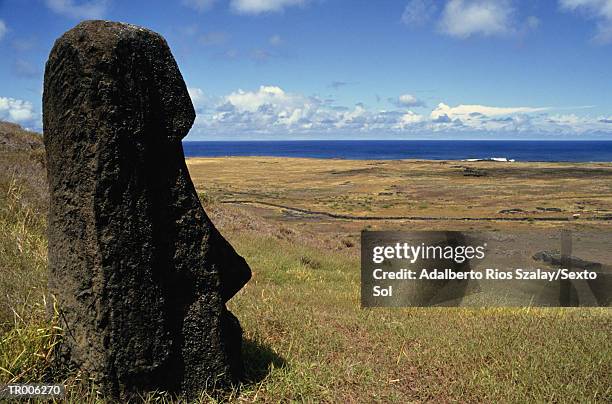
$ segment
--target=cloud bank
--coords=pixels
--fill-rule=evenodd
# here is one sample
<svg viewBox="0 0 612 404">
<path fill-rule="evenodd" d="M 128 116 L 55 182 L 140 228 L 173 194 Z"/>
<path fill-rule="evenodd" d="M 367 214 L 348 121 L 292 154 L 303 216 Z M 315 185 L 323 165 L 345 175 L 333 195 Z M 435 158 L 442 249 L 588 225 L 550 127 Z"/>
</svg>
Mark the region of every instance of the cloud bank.
<svg viewBox="0 0 612 404">
<path fill-rule="evenodd" d="M 394 109 L 376 109 L 360 103 L 350 106 L 339 105 L 333 100 L 286 91 L 279 86 L 264 85 L 254 90 L 239 89 L 223 96 L 210 96 L 200 88 L 190 88 L 189 91 L 197 112 L 197 118 L 190 138 L 221 138 L 225 137 L 256 138 L 280 137 L 284 138 L 307 137 L 325 138 L 348 137 L 352 138 L 386 136 L 399 138 L 406 137 L 441 137 L 445 138 L 479 136 L 512 138 L 518 136 L 612 136 L 612 125 L 606 121 L 610 117 L 585 117 L 572 114 L 552 114 L 553 109 L 546 107 L 518 106 L 512 107 L 469 104 L 448 105 L 442 102 L 425 114 L 412 111 L 419 101 L 408 93 L 395 98 Z"/>
</svg>

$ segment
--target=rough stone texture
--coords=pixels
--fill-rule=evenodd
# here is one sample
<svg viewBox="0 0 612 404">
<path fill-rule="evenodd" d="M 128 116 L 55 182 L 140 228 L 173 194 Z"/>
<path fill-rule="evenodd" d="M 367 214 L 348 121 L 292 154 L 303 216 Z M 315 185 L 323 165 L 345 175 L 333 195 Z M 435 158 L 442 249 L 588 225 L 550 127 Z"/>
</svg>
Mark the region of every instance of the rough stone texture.
<svg viewBox="0 0 612 404">
<path fill-rule="evenodd" d="M 44 130 L 50 195 L 49 232 L 49 287 L 58 300 L 66 339 L 58 355 L 97 379 L 108 397 L 129 398 L 140 392 L 157 389 L 194 394 L 206 387 L 228 385 L 238 378 L 242 370 L 241 347 L 241 329 L 237 319 L 225 308 L 225 304 L 252 276 L 248 265 L 219 233 L 204 212 L 186 167 L 181 141 L 193 124 L 195 113 L 183 79 L 166 42 L 160 35 L 137 26 L 105 21 L 85 21 L 66 33 L 56 41 L 46 66 L 43 98 Z"/>
</svg>

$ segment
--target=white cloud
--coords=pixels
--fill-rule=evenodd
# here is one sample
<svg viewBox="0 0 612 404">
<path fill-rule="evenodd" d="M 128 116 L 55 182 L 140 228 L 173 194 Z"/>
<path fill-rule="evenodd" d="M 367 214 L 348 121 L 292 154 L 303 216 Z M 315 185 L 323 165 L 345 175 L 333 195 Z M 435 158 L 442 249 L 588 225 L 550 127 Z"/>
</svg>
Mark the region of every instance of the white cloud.
<svg viewBox="0 0 612 404">
<path fill-rule="evenodd" d="M 424 106 L 424 103 L 411 94 L 403 94 L 398 97 L 397 104 L 399 106 L 411 107 Z"/>
<path fill-rule="evenodd" d="M 2 20 L 0 20 L 0 40 L 2 40 L 5 35 L 7 31 L 7 27 L 4 21 Z"/>
<path fill-rule="evenodd" d="M 569 125 L 575 125 L 579 123 L 582 119 L 576 115 L 574 114 L 564 114 L 562 115 L 554 115 L 549 117 L 550 121 L 558 124 Z"/>
<path fill-rule="evenodd" d="M 46 4 L 52 11 L 65 16 L 77 19 L 94 19 L 101 18 L 106 13 L 109 1 L 110 0 L 92 0 L 79 2 L 74 0 L 46 0 Z"/>
<path fill-rule="evenodd" d="M 404 114 L 401 117 L 399 121 L 395 127 L 397 128 L 404 129 L 410 126 L 423 121 L 424 117 L 411 111 L 409 111 Z"/>
<path fill-rule="evenodd" d="M 524 135 L 529 136 L 564 136 L 573 137 L 587 134 L 602 135 L 612 135 L 612 129 L 605 119 L 600 117 L 580 116 L 574 113 L 552 115 L 547 112 L 552 108 L 518 107 L 497 107 L 477 105 L 459 105 L 452 108 L 442 102 L 430 115 L 428 129 L 434 132 L 440 131 L 448 133 L 451 129 L 455 133 L 467 133 L 511 137 Z"/>
<path fill-rule="evenodd" d="M 546 120 L 545 122 L 548 130 L 566 133 L 582 134 L 592 132 L 608 133 L 612 130 L 611 125 L 604 120 L 600 119 L 575 115 L 577 114 L 558 114 L 556 115 L 546 116 Z"/>
<path fill-rule="evenodd" d="M 208 117 L 196 119 L 196 124 L 203 128 L 209 133 L 224 130 L 234 133 L 298 133 L 310 131 L 325 133 L 338 130 L 347 130 L 362 131 L 377 125 L 384 125 L 385 116 L 378 116 L 365 108 L 362 104 L 358 104 L 352 109 L 333 105 L 333 101 L 329 100 L 324 101 L 316 97 L 311 97 L 300 94 L 286 92 L 281 87 L 269 85 L 260 87 L 254 91 L 237 90 L 221 98 L 214 109 L 204 113 Z M 197 101 L 200 97 L 198 92 L 190 89 L 193 99 Z"/>
<path fill-rule="evenodd" d="M 182 0 L 182 4 L 199 12 L 201 12 L 209 10 L 213 6 L 216 1 L 217 0 Z"/>
<path fill-rule="evenodd" d="M 466 38 L 476 34 L 481 34 L 487 36 L 501 36 L 510 34 L 514 31 L 513 24 L 513 20 L 514 10 L 510 2 L 506 0 L 493 1 L 481 0 L 449 0 L 443 10 L 439 27 L 442 32 L 455 37 Z"/>
<path fill-rule="evenodd" d="M 259 90 L 254 92 L 239 90 L 226 96 L 226 100 L 238 109 L 253 112 L 259 108 L 267 104 L 279 107 L 286 107 L 299 105 L 305 102 L 304 96 L 287 94 L 280 87 L 274 86 L 260 86 Z"/>
<path fill-rule="evenodd" d="M 536 107 L 498 107 L 479 105 L 467 105 L 461 104 L 454 107 L 451 107 L 443 103 L 439 103 L 437 108 L 432 111 L 430 115 L 432 119 L 438 119 L 446 116 L 451 119 L 468 119 L 482 115 L 491 117 L 498 116 L 516 114 L 521 114 L 538 112 L 546 110 L 550 108 Z"/>
<path fill-rule="evenodd" d="M 400 20 L 405 24 L 413 27 L 422 25 L 426 23 L 430 20 L 437 9 L 436 4 L 431 0 L 412 0 L 406 5 Z"/>
<path fill-rule="evenodd" d="M 560 5 L 563 10 L 581 12 L 597 21 L 597 32 L 594 38 L 595 41 L 601 43 L 612 43 L 612 0 L 559 0 Z"/>
<path fill-rule="evenodd" d="M 301 6 L 307 3 L 310 0 L 231 0 L 231 5 L 232 9 L 239 13 L 250 14 L 259 14 L 269 12 L 276 12 L 283 11 L 286 7 L 297 6 Z"/>
<path fill-rule="evenodd" d="M 4 97 L 0 97 L 0 119 L 17 123 L 31 123 L 36 117 L 32 103 L 22 100 Z"/>
</svg>

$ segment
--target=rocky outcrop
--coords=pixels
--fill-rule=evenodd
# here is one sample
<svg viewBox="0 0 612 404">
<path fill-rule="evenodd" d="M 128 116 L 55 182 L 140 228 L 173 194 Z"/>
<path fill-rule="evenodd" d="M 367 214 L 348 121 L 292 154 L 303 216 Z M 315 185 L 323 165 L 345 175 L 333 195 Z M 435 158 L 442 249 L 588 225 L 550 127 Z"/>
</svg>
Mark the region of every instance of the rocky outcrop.
<svg viewBox="0 0 612 404">
<path fill-rule="evenodd" d="M 58 359 L 70 362 L 97 380 L 108 397 L 124 399 L 149 390 L 165 390 L 193 395 L 202 389 L 228 386 L 239 377 L 242 369 L 240 324 L 224 305 L 248 280 L 251 274 L 248 265 L 214 227 L 201 205 L 186 167 L 181 141 L 193 124 L 195 113 L 181 74 L 165 40 L 158 34 L 137 26 L 105 21 L 85 21 L 66 33 L 56 41 L 46 66 L 43 98 L 44 130 L 50 196 L 49 231 L 49 288 L 58 300 L 65 340 L 58 352 Z"/>
</svg>

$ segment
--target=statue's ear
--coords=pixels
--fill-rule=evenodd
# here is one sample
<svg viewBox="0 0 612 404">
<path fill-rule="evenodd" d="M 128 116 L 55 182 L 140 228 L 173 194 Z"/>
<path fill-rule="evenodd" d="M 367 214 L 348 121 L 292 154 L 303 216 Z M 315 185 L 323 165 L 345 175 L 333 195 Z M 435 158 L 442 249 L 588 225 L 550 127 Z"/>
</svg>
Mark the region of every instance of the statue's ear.
<svg viewBox="0 0 612 404">
<path fill-rule="evenodd" d="M 152 108 L 159 116 L 153 117 L 153 121 L 159 122 L 170 140 L 179 141 L 187 135 L 195 119 L 195 111 L 186 86 L 177 64 L 170 51 L 169 47 L 164 39 L 156 34 L 156 44 L 159 48 L 157 52 L 150 52 L 157 57 L 149 59 L 151 71 L 155 77 L 153 81 L 157 86 L 152 91 L 154 92 L 153 96 L 156 108 Z"/>
</svg>

